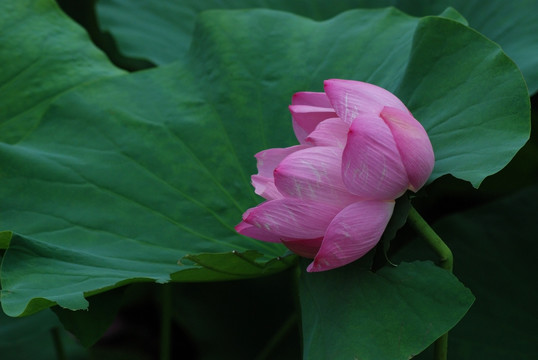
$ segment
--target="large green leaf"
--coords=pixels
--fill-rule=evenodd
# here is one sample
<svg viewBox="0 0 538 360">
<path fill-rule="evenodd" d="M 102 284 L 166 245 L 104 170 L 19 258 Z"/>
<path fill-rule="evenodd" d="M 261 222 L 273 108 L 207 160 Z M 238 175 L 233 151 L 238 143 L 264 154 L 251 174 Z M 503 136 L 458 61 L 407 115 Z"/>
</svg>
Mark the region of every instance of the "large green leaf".
<svg viewBox="0 0 538 360">
<path fill-rule="evenodd" d="M 525 91 L 519 71 L 492 42 L 486 45 L 487 41 L 474 31 L 458 32 L 463 26 L 455 22 L 427 16 L 418 26 L 410 59 L 404 76 L 396 92 L 422 123 L 426 129 L 434 147 L 436 161 L 432 179 L 449 173 L 459 178 L 469 180 L 476 188 L 484 178 L 484 174 L 493 174 L 500 170 L 524 144 L 527 139 L 517 139 L 517 133 L 530 130 L 530 100 L 522 95 Z M 504 164 L 489 161 L 483 162 L 488 153 L 507 160 Z M 470 119 L 475 119 L 475 124 L 481 127 L 481 137 L 475 136 L 470 128 L 471 124 Z M 488 78 L 494 76 L 498 81 L 495 85 L 487 86 Z M 503 90 L 505 86 L 517 88 L 517 93 L 508 93 Z M 487 68 L 487 61 L 497 70 L 493 73 Z M 499 131 L 503 133 L 504 140 L 497 141 Z M 442 71 L 450 69 L 451 76 L 447 77 Z M 507 119 L 520 119 L 516 123 Z M 452 69 L 454 63 L 459 64 Z"/>
<path fill-rule="evenodd" d="M 474 301 L 473 295 L 453 275 L 429 262 L 402 263 L 398 268 L 385 267 L 376 273 L 371 272 L 368 267 L 360 267 L 362 260 L 351 266 L 320 274 L 302 274 L 300 286 L 304 339 L 304 359 L 333 359 L 400 360 L 409 359 L 418 354 L 459 321 Z"/>
<path fill-rule="evenodd" d="M 538 278 L 535 268 L 536 254 L 538 250 L 536 239 L 538 232 L 538 223 L 535 218 L 538 211 L 538 186 L 534 185 L 519 191 L 512 195 L 465 212 L 445 217 L 434 224 L 436 230 L 454 253 L 455 273 L 473 292 L 476 297 L 475 303 L 464 318 L 451 332 L 449 338 L 449 353 L 451 358 L 460 359 L 485 359 L 498 360 L 511 358 L 518 359 L 533 359 L 538 351 L 538 344 L 536 340 L 536 321 L 538 317 L 538 290 L 536 286 Z M 416 241 L 392 258 L 396 261 L 435 257 L 420 241 Z M 425 353 L 420 359 L 432 359 Z"/>
<path fill-rule="evenodd" d="M 206 12 L 200 17 L 192 46 L 186 58 L 168 66 L 132 74 L 103 75 L 68 91 L 54 83 L 62 83 L 62 76 L 51 72 L 60 60 L 67 68 L 72 61 L 48 56 L 30 67 L 44 84 L 52 77 L 51 91 L 28 98 L 24 85 L 0 100 L 21 109 L 53 96 L 54 100 L 31 122 L 15 122 L 16 112 L 1 120 L 16 123 L 23 138 L 0 144 L 0 161 L 2 165 L 0 228 L 15 232 L 2 264 L 2 307 L 10 315 L 29 314 L 56 303 L 70 309 L 87 308 L 85 297 L 133 281 L 191 281 L 244 278 L 278 271 L 290 265 L 284 246 L 260 242 L 237 235 L 233 228 L 244 210 L 257 202 L 249 183 L 249 175 L 255 171 L 254 153 L 265 148 L 294 145 L 287 105 L 292 94 L 301 90 L 321 90 L 324 78 L 348 78 L 372 82 L 399 93 L 431 133 L 438 162 L 433 178 L 452 172 L 451 163 L 459 162 L 454 173 L 476 183 L 506 164 L 528 137 L 528 97 L 523 80 L 515 65 L 493 43 L 458 22 L 436 17 L 417 19 L 392 9 L 347 12 L 329 21 L 320 23 L 290 14 L 266 10 Z M 80 30 L 61 15 L 51 1 L 35 1 L 39 7 L 13 1 L 2 3 L 1 13 L 8 9 L 19 22 L 31 19 L 17 31 L 33 33 L 34 27 L 48 29 L 68 28 L 66 38 L 51 35 L 47 43 L 22 35 L 23 42 L 9 45 L 22 54 L 47 46 L 60 52 L 77 51 L 82 59 L 92 46 L 87 39 L 80 39 Z M 499 87 L 489 98 L 477 97 L 475 92 Z M 19 62 L 8 49 L 3 52 L 2 62 Z M 112 68 L 100 58 L 92 65 L 104 69 Z M 456 61 L 458 52 L 467 56 L 466 62 Z M 453 82 L 466 74 L 472 75 L 463 83 Z M 428 73 L 417 70 L 426 64 L 430 65 Z M 490 143 L 507 144 L 502 147 L 489 147 Z M 441 97 L 432 101 L 429 92 Z M 409 89 L 417 85 L 416 97 Z M 488 132 L 492 125 L 499 131 Z M 469 111 L 468 106 L 482 111 Z"/>
<path fill-rule="evenodd" d="M 525 76 L 531 93 L 538 91 L 538 24 L 535 20 L 535 15 L 538 11 L 538 2 L 534 0 L 517 0 L 513 1 L 497 0 L 352 0 L 333 2 L 318 0 L 300 0 L 296 1 L 276 0 L 261 1 L 243 0 L 224 1 L 220 0 L 184 0 L 178 1 L 160 0 L 148 2 L 144 1 L 116 0 L 100 0 L 97 4 L 98 16 L 103 29 L 110 31 L 117 40 L 122 52 L 130 56 L 146 58 L 158 64 L 164 64 L 174 61 L 186 52 L 190 44 L 196 16 L 199 12 L 210 9 L 268 8 L 287 11 L 318 20 L 326 20 L 346 10 L 362 7 L 371 8 L 394 6 L 414 16 L 437 15 L 449 6 L 454 7 L 468 19 L 471 26 L 501 45 L 506 52 L 518 65 Z"/>
<path fill-rule="evenodd" d="M 120 70 L 110 65 L 105 56 L 94 47 L 88 46 L 89 38 L 85 32 L 77 26 L 51 2 L 22 0 L 20 1 L 3 1 L 0 8 L 1 43 L 0 54 L 2 61 L 2 70 L 0 74 L 0 106 L 1 110 L 0 121 L 0 140 L 4 142 L 15 143 L 25 136 L 38 124 L 43 113 L 51 102 L 58 96 L 76 86 L 97 79 L 122 74 Z"/>
</svg>

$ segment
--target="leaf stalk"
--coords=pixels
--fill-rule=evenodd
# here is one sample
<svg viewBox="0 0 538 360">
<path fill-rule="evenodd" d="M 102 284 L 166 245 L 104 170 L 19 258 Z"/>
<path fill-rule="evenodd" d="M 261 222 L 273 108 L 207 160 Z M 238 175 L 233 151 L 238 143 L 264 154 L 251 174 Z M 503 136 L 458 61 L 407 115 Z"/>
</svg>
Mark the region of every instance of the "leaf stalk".
<svg viewBox="0 0 538 360">
<path fill-rule="evenodd" d="M 448 247 L 416 210 L 415 208 L 411 206 L 408 217 L 408 222 L 412 228 L 420 234 L 422 239 L 426 241 L 430 247 L 434 250 L 439 257 L 439 261 L 438 265 L 442 268 L 450 272 L 453 272 L 453 254 L 449 247 Z M 448 332 L 437 339 L 434 345 L 434 360 L 447 360 L 448 344 Z"/>
<path fill-rule="evenodd" d="M 66 357 L 64 348 L 59 327 L 55 327 L 51 329 L 51 334 L 56 354 L 56 359 L 59 360 L 64 360 L 68 359 Z"/>
<path fill-rule="evenodd" d="M 453 268 L 453 255 L 450 249 L 435 232 L 416 210 L 415 208 L 411 206 L 408 217 L 408 222 L 421 236 L 436 253 L 439 257 L 439 266 L 442 268 L 452 272 Z"/>
<path fill-rule="evenodd" d="M 171 284 L 164 284 L 162 287 L 161 310 L 161 321 L 160 344 L 160 360 L 170 360 L 171 333 L 171 317 L 172 301 Z"/>
</svg>

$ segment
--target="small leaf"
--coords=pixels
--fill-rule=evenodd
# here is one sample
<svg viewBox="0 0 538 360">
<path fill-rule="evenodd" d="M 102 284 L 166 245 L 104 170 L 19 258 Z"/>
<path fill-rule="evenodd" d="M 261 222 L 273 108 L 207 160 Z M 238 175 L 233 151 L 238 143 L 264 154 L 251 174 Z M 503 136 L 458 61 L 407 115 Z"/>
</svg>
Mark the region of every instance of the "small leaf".
<svg viewBox="0 0 538 360">
<path fill-rule="evenodd" d="M 217 280 L 226 280 L 241 279 L 260 276 L 260 275 L 269 274 L 283 270 L 291 266 L 296 261 L 296 256 L 289 254 L 264 263 L 256 261 L 260 258 L 262 258 L 262 254 L 255 251 L 240 252 L 234 251 L 230 253 L 186 255 L 179 262 L 180 266 L 186 264 L 198 267 L 193 269 L 179 271 L 171 275 L 171 279 L 175 281 L 180 281 L 184 280 L 193 281 L 203 281 L 209 278 Z"/>
<path fill-rule="evenodd" d="M 476 302 L 462 321 L 449 334 L 449 357 L 456 359 L 482 359 L 497 360 L 513 358 L 518 359 L 533 359 L 538 351 L 536 339 L 536 319 L 538 319 L 538 289 L 537 285 L 538 281 L 535 265 L 538 246 L 536 239 L 538 232 L 538 223 L 535 218 L 538 213 L 538 186 L 534 185 L 518 191 L 513 194 L 467 211 L 444 217 L 432 225 L 436 231 L 450 247 L 454 255 L 454 272 L 473 292 L 476 297 Z M 394 261 L 407 261 L 411 259 L 434 259 L 436 255 L 430 252 L 429 248 L 425 248 L 422 241 L 417 240 L 393 256 Z M 417 359 L 432 359 L 427 353 Z"/>
<path fill-rule="evenodd" d="M 473 295 L 453 275 L 429 262 L 402 263 L 398 268 L 385 267 L 375 273 L 355 264 L 327 272 L 314 274 L 303 272 L 300 279 L 300 290 L 305 360 L 328 359 L 406 360 L 421 352 L 441 335 L 453 327 L 464 315 L 474 301 Z"/>
</svg>

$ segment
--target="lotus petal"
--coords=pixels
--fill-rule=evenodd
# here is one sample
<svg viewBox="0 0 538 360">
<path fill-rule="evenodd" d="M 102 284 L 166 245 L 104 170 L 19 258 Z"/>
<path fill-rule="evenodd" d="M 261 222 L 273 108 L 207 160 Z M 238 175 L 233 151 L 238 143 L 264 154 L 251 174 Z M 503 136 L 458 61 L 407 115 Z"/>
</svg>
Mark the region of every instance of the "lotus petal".
<svg viewBox="0 0 538 360">
<path fill-rule="evenodd" d="M 360 115 L 370 114 L 373 115 L 378 115 L 386 105 L 404 111 L 408 111 L 404 104 L 398 98 L 388 91 L 375 85 L 358 81 L 348 80 L 331 79 L 324 82 L 325 91 L 334 109 L 340 118 L 345 122 L 349 124 Z"/>
<path fill-rule="evenodd" d="M 331 104 L 326 94 L 322 92 L 296 92 L 292 97 L 292 102 L 291 100 L 292 105 L 307 105 L 325 108 L 331 108 Z"/>
<path fill-rule="evenodd" d="M 286 157 L 277 167 L 274 172 L 275 185 L 278 190 L 283 196 L 288 197 L 305 200 L 311 200 L 326 204 L 333 204 L 342 208 L 356 201 L 360 200 L 360 198 L 350 193 L 346 188 L 341 177 L 341 165 L 342 149 L 335 147 L 321 146 L 304 149 L 296 152 Z"/>
<path fill-rule="evenodd" d="M 389 107 L 385 107 L 380 115 L 381 117 L 389 127 L 391 131 L 409 179 L 409 189 L 415 191 L 421 188 L 426 182 L 432 172 L 435 160 L 432 145 L 426 132 L 422 125 L 411 115 L 406 111 Z"/>
<path fill-rule="evenodd" d="M 315 146 L 334 146 L 342 148 L 346 145 L 347 140 L 347 136 L 349 129 L 349 125 L 344 122 L 339 118 L 329 118 L 319 123 L 316 127 L 305 140 L 306 144 L 311 144 Z"/>
<path fill-rule="evenodd" d="M 316 255 L 320 248 L 323 239 L 322 237 L 314 239 L 281 239 L 282 243 L 290 250 L 296 254 L 300 256 L 313 259 Z"/>
<path fill-rule="evenodd" d="M 279 236 L 247 223 L 245 221 L 241 221 L 238 225 L 235 226 L 235 230 L 239 233 L 245 236 L 259 240 L 269 242 L 282 242 Z"/>
<path fill-rule="evenodd" d="M 306 146 L 297 145 L 295 146 L 284 148 L 274 148 L 258 152 L 255 156 L 257 160 L 258 174 L 250 176 L 252 183 L 255 189 L 255 193 L 263 197 L 268 200 L 276 199 L 282 197 L 279 193 L 274 184 L 273 173 L 276 167 L 285 157 L 294 152 L 308 147 Z"/>
<path fill-rule="evenodd" d="M 399 152 L 389 128 L 379 116 L 363 115 L 354 120 L 349 130 L 347 143 L 342 156 L 342 175 L 344 184 L 350 192 L 365 199 L 390 200 L 395 199 L 403 194 L 407 188 L 409 183 L 406 170 L 402 162 Z"/>
<path fill-rule="evenodd" d="M 341 210 L 337 207 L 312 201 L 289 198 L 280 199 L 267 201 L 249 210 L 244 219 L 246 223 L 253 225 L 265 231 L 275 234 L 282 238 L 307 239 L 318 238 L 323 236 L 327 227 L 332 219 Z"/>
<path fill-rule="evenodd" d="M 336 215 L 328 227 L 319 250 L 313 261 L 307 268 L 307 272 L 315 272 L 328 270 L 345 265 L 354 261 L 363 256 L 373 248 L 379 241 L 391 217 L 395 203 L 394 201 L 363 201 L 351 204 Z"/>
<path fill-rule="evenodd" d="M 328 108 L 316 107 L 308 105 L 290 105 L 289 109 L 292 115 L 292 123 L 294 131 L 299 143 L 304 144 L 306 138 L 316 127 L 319 123 L 329 118 L 336 117 L 336 114 L 332 108 Z"/>
</svg>

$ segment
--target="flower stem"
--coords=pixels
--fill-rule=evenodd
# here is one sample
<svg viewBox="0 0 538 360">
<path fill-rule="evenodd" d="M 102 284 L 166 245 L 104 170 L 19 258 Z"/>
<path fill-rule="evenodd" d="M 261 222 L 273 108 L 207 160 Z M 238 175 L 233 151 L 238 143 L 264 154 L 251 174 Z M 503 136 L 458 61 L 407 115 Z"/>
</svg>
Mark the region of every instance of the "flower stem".
<svg viewBox="0 0 538 360">
<path fill-rule="evenodd" d="M 171 308 L 172 304 L 171 295 L 171 285 L 169 284 L 162 285 L 161 312 L 161 321 L 160 344 L 160 360 L 170 360 L 171 333 Z"/>
<path fill-rule="evenodd" d="M 56 352 L 56 359 L 59 360 L 66 360 L 66 358 L 62 340 L 61 338 L 60 329 L 59 327 L 53 327 L 55 328 L 51 329 L 51 333 L 53 340 L 54 347 Z"/>
<path fill-rule="evenodd" d="M 272 337 L 255 359 L 258 360 L 265 360 L 270 358 L 271 352 L 275 349 L 279 342 L 283 340 L 283 339 L 288 333 L 296 324 L 298 320 L 298 316 L 297 313 L 292 313 L 280 328 Z"/>
<path fill-rule="evenodd" d="M 449 248 L 415 209 L 411 205 L 408 217 L 409 224 L 413 227 L 438 255 L 440 259 L 439 262 L 439 266 L 447 271 L 452 272 L 453 268 L 453 256 L 452 252 Z M 437 339 L 434 345 L 434 360 L 447 360 L 448 340 L 448 332 Z"/>
<path fill-rule="evenodd" d="M 270 359 L 273 352 L 282 340 L 289 335 L 294 328 L 300 332 L 301 323 L 299 317 L 300 302 L 298 293 L 299 289 L 299 279 L 301 272 L 300 267 L 297 265 L 292 268 L 291 278 L 292 284 L 291 288 L 295 304 L 295 311 L 291 313 L 278 330 L 274 334 L 254 359 L 257 360 L 265 360 Z"/>
<path fill-rule="evenodd" d="M 413 207 L 411 206 L 408 217 L 408 222 L 413 227 L 438 255 L 440 259 L 439 264 L 440 267 L 449 271 L 452 272 L 453 268 L 453 256 L 452 252 L 448 247 L 429 225 Z"/>
</svg>

